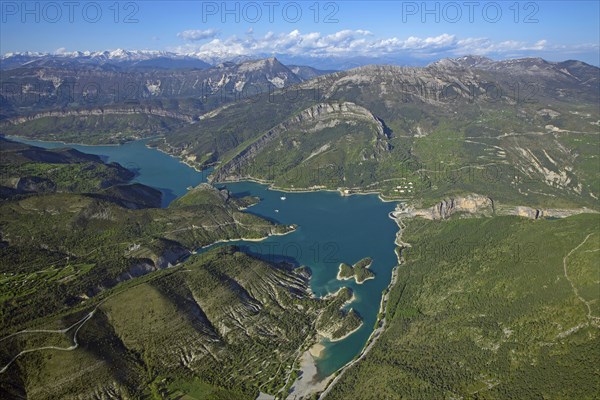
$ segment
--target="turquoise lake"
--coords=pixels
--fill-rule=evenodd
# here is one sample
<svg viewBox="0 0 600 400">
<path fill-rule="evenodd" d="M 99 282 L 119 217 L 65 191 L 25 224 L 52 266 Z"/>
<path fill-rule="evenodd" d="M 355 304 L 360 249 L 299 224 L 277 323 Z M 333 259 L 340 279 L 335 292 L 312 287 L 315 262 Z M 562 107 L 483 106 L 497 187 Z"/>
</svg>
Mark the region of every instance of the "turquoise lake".
<svg viewBox="0 0 600 400">
<path fill-rule="evenodd" d="M 236 196 L 250 195 L 259 197 L 262 201 L 246 210 L 282 224 L 298 224 L 298 230 L 285 236 L 274 236 L 260 242 L 233 242 L 248 252 L 273 261 L 284 259 L 310 268 L 312 272 L 311 287 L 315 295 L 323 296 L 345 286 L 353 288 L 356 300 L 348 306 L 359 312 L 364 321 L 363 327 L 347 338 L 338 342 L 323 342 L 325 349 L 317 363 L 319 375 L 326 377 L 350 361 L 360 352 L 373 329 L 379 308 L 382 292 L 390 282 L 392 268 L 397 264 L 394 241 L 398 227 L 387 215 L 396 207 L 394 202 L 383 202 L 375 195 L 342 196 L 336 192 L 285 193 L 268 189 L 265 185 L 249 182 L 216 185 L 226 187 Z M 146 141 L 138 141 L 116 146 L 97 146 L 67 145 L 86 153 L 100 155 L 105 161 L 118 163 L 137 172 L 134 181 L 154 187 L 163 191 L 163 206 L 185 193 L 189 187 L 206 181 L 208 172 L 198 172 L 173 157 L 145 146 Z M 377 277 L 360 285 L 352 281 L 338 281 L 336 277 L 340 262 L 354 263 L 365 257 L 373 258 L 371 269 Z M 66 147 L 63 143 L 32 141 L 16 138 L 10 139 L 46 148 Z"/>
</svg>

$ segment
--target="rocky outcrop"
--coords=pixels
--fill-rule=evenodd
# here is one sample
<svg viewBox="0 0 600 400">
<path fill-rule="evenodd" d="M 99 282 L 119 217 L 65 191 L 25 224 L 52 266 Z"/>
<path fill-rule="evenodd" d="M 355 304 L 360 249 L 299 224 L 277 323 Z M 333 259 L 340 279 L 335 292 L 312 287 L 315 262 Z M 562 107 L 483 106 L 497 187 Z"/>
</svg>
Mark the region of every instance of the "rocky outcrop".
<svg viewBox="0 0 600 400">
<path fill-rule="evenodd" d="M 546 208 L 538 209 L 525 206 L 519 206 L 502 210 L 501 215 L 514 215 L 531 219 L 552 218 L 562 218 L 583 213 L 597 213 L 597 211 L 586 208 L 586 207 L 574 209 L 556 209 Z"/>
<path fill-rule="evenodd" d="M 464 196 L 447 198 L 443 200 L 431 207 L 426 209 L 406 209 L 402 210 L 403 216 L 416 217 L 422 217 L 427 219 L 436 220 L 446 219 L 456 213 L 464 213 L 473 215 L 477 214 L 482 215 L 490 215 L 494 213 L 494 203 L 492 199 L 486 196 L 474 194 Z"/>
<path fill-rule="evenodd" d="M 469 195 L 453 197 L 441 201 L 430 208 L 422 209 L 416 209 L 410 206 L 403 204 L 398 205 L 397 209 L 390 214 L 391 218 L 399 222 L 401 218 L 409 218 L 420 217 L 432 220 L 441 220 L 449 218 L 453 214 L 460 213 L 469 216 L 513 215 L 531 219 L 554 218 L 562 218 L 583 213 L 597 213 L 597 211 L 585 207 L 572 209 L 536 208 L 525 206 L 516 206 L 498 205 L 492 198 L 476 194 L 469 194 Z"/>
<path fill-rule="evenodd" d="M 243 167 L 248 163 L 270 142 L 285 132 L 291 129 L 307 128 L 308 124 L 322 124 L 321 128 L 337 124 L 342 120 L 360 120 L 374 124 L 379 150 L 390 150 L 386 140 L 388 130 L 380 119 L 374 116 L 370 111 L 365 108 L 350 102 L 341 102 L 339 103 L 319 103 L 305 110 L 272 128 L 261 137 L 241 151 L 227 163 L 220 167 L 218 171 L 214 174 L 212 179 L 218 182 L 252 177 L 243 172 Z M 329 121 L 329 125 L 324 122 Z M 312 130 L 320 128 L 318 126 Z"/>
<path fill-rule="evenodd" d="M 530 207 L 521 206 L 517 206 L 514 210 L 515 215 L 528 218 L 531 219 L 537 219 L 542 217 L 543 215 L 543 211 L 538 209 L 534 209 Z"/>
<path fill-rule="evenodd" d="M 191 251 L 176 243 L 172 243 L 171 245 L 163 249 L 159 254 L 155 254 L 153 259 L 146 259 L 134 264 L 126 271 L 114 278 L 106 280 L 96 287 L 87 291 L 86 296 L 92 297 L 105 290 L 114 287 L 118 284 L 132 279 L 140 277 L 152 272 L 162 269 L 169 268 L 186 259 L 191 253 Z"/>
</svg>

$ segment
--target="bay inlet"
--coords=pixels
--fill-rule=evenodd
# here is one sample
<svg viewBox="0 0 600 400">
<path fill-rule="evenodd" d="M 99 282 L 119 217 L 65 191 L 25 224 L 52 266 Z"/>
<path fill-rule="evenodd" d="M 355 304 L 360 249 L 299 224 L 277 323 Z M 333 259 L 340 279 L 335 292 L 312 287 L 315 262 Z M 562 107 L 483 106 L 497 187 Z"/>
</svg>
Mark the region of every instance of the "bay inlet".
<svg viewBox="0 0 600 400">
<path fill-rule="evenodd" d="M 237 245 L 244 251 L 270 261 L 285 261 L 308 267 L 312 270 L 311 288 L 315 296 L 320 297 L 334 292 L 343 287 L 350 287 L 354 293 L 354 300 L 346 306 L 358 312 L 364 323 L 357 331 L 339 341 L 322 340 L 323 349 L 316 361 L 319 378 L 325 378 L 340 369 L 360 353 L 373 329 L 376 322 L 383 290 L 389 285 L 393 268 L 397 263 L 394 241 L 398 227 L 387 215 L 395 209 L 395 203 L 382 201 L 375 195 L 343 196 L 336 192 L 327 191 L 286 193 L 269 189 L 267 185 L 251 182 L 221 184 L 216 187 L 225 187 L 235 196 L 256 196 L 262 200 L 245 211 L 250 212 L 281 224 L 299 226 L 294 232 L 283 236 L 273 236 L 259 242 L 239 241 L 228 243 Z M 10 139 L 45 148 L 71 147 L 85 153 L 98 155 L 108 162 L 116 162 L 136 172 L 134 181 L 159 189 L 163 194 L 163 208 L 190 188 L 206 181 L 210 171 L 197 171 L 173 157 L 146 146 L 147 139 L 116 146 L 92 146 L 28 140 L 11 137 Z M 340 263 L 353 264 L 366 257 L 374 259 L 370 269 L 376 277 L 359 284 L 352 280 L 341 281 L 336 278 Z"/>
</svg>

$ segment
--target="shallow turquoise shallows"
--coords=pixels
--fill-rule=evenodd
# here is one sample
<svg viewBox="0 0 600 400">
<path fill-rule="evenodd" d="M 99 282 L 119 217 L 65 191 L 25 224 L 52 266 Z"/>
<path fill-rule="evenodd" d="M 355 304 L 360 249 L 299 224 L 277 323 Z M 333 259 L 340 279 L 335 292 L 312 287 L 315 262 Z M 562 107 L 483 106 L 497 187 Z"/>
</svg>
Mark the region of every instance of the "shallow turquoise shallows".
<svg viewBox="0 0 600 400">
<path fill-rule="evenodd" d="M 320 375 L 324 377 L 336 371 L 354 358 L 361 350 L 373 329 L 379 308 L 382 292 L 390 282 L 391 271 L 397 262 L 394 250 L 394 239 L 398 227 L 388 216 L 396 204 L 382 202 L 374 195 L 358 195 L 346 197 L 334 192 L 285 193 L 268 189 L 265 185 L 246 182 L 225 185 L 236 196 L 251 195 L 259 197 L 261 202 L 247 210 L 282 224 L 298 224 L 298 229 L 291 234 L 271 237 L 261 242 L 235 242 L 245 250 L 269 260 L 285 260 L 311 268 L 312 273 L 311 288 L 316 296 L 323 296 L 347 285 L 353 289 L 356 299 L 348 306 L 359 312 L 364 321 L 362 328 L 345 339 L 334 343 L 324 341 L 325 349 L 317 363 Z M 186 192 L 187 188 L 206 181 L 206 173 L 198 172 L 174 158 L 153 149 L 147 148 L 143 140 L 118 146 L 92 146 L 68 145 L 83 152 L 102 156 L 108 162 L 116 161 L 124 166 L 136 169 L 136 181 L 160 189 L 166 195 L 164 205 Z M 354 263 L 365 257 L 374 259 L 371 268 L 377 277 L 360 285 L 352 281 L 337 281 L 336 276 L 340 262 Z M 17 139 L 25 143 L 47 148 L 63 147 L 64 144 Z"/>
</svg>

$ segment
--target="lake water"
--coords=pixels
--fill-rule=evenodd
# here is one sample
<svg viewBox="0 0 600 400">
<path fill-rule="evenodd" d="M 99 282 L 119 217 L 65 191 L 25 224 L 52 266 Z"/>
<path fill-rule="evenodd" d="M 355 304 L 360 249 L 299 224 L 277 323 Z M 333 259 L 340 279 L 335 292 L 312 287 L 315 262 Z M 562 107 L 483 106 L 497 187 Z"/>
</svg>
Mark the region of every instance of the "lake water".
<svg viewBox="0 0 600 400">
<path fill-rule="evenodd" d="M 311 287 L 316 296 L 323 296 L 345 286 L 353 288 L 356 300 L 348 306 L 358 311 L 364 321 L 363 327 L 347 338 L 338 342 L 324 342 L 325 348 L 321 358 L 317 360 L 317 367 L 322 377 L 328 376 L 353 359 L 361 350 L 372 331 L 377 318 L 382 292 L 390 282 L 392 268 L 397 264 L 394 241 L 398 227 L 387 215 L 395 208 L 395 203 L 382 202 L 376 195 L 358 195 L 345 197 L 336 192 L 284 193 L 268 189 L 265 185 L 247 182 L 224 184 L 235 196 L 251 195 L 259 197 L 261 202 L 246 210 L 282 224 L 298 224 L 298 229 L 291 234 L 271 237 L 261 242 L 236 242 L 245 250 L 269 260 L 287 259 L 299 265 L 308 266 L 312 272 Z M 136 171 L 135 181 L 160 189 L 165 195 L 163 205 L 184 194 L 189 187 L 206 181 L 207 172 L 198 172 L 173 157 L 145 146 L 146 141 L 137 141 L 118 146 L 96 146 L 68 145 L 83 152 L 98 155 L 108 162 L 117 162 Z M 371 269 L 377 277 L 360 285 L 352 281 L 337 281 L 336 276 L 340 262 L 352 264 L 365 257 L 373 258 Z M 47 148 L 65 147 L 62 143 L 33 141 L 11 138 L 26 143 Z"/>
<path fill-rule="evenodd" d="M 65 145 L 65 143 L 28 140 L 21 138 L 6 136 L 9 139 L 36 146 L 47 148 L 71 147 L 85 153 L 98 155 L 106 162 L 116 162 L 135 172 L 136 176 L 133 181 L 145 184 L 160 190 L 163 194 L 163 206 L 167 206 L 171 201 L 187 192 L 187 188 L 206 181 L 210 171 L 199 172 L 182 163 L 178 159 L 157 150 L 146 147 L 146 143 L 151 139 L 146 139 L 115 146 L 110 145 L 104 146 L 92 146 L 71 144 Z"/>
</svg>

